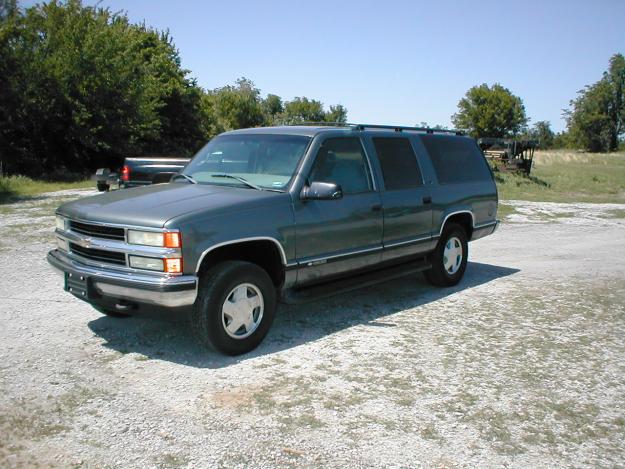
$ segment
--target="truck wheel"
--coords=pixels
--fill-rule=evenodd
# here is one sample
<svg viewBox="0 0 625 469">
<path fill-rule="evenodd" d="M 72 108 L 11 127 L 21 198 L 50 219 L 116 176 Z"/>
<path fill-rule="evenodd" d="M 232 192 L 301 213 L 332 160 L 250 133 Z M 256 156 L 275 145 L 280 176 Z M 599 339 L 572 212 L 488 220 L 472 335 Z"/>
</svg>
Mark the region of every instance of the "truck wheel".
<svg viewBox="0 0 625 469">
<path fill-rule="evenodd" d="M 100 192 L 104 192 L 109 191 L 110 187 L 107 183 L 105 183 L 97 182 L 97 190 Z"/>
<path fill-rule="evenodd" d="M 111 309 L 95 306 L 93 306 L 94 309 L 101 313 L 110 317 L 119 318 L 125 318 L 131 316 Z"/>
<path fill-rule="evenodd" d="M 445 228 L 434 251 L 430 254 L 430 260 L 432 264 L 432 268 L 424 272 L 425 278 L 433 285 L 442 287 L 453 286 L 459 283 L 465 271 L 468 257 L 468 245 L 466 233 L 459 224 L 449 223 Z"/>
<path fill-rule="evenodd" d="M 272 281 L 266 271 L 254 264 L 240 261 L 228 261 L 219 264 L 201 276 L 198 295 L 191 318 L 191 325 L 201 342 L 211 348 L 228 355 L 236 355 L 248 352 L 257 347 L 267 334 L 274 318 L 276 306 L 276 291 Z"/>
</svg>

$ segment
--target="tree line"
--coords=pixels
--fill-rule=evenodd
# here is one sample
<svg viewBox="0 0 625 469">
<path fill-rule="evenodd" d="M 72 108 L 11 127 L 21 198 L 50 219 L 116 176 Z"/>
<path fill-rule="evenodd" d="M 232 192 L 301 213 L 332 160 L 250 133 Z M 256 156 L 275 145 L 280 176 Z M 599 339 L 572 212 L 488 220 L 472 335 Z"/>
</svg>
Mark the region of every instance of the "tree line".
<svg viewBox="0 0 625 469">
<path fill-rule="evenodd" d="M 508 137 L 537 140 L 542 148 L 573 148 L 596 152 L 605 152 L 614 151 L 624 146 L 623 137 L 625 133 L 625 59 L 622 54 L 616 54 L 611 57 L 607 69 L 600 80 L 579 91 L 576 98 L 570 101 L 569 109 L 562 110 L 567 123 L 567 130 L 556 134 L 552 130 L 549 121 L 538 121 L 530 127 L 522 100 L 500 84 L 489 86 L 485 84 L 472 87 L 458 103 L 458 110 L 451 118 L 456 128 L 467 129 L 473 137 Z"/>
<path fill-rule="evenodd" d="M 124 157 L 148 154 L 190 155 L 209 139 L 226 130 L 255 126 L 325 121 L 343 123 L 347 121 L 347 109 L 339 104 L 325 109 L 320 101 L 301 96 L 287 102 L 274 93 L 263 96 L 251 80 L 242 77 L 233 84 L 210 90 L 202 89 L 181 65 L 180 55 L 169 34 L 142 24 L 132 24 L 125 13 L 112 13 L 109 8 L 83 6 L 80 0 L 54 0 L 25 9 L 18 7 L 17 0 L 0 0 L 0 173 L 58 178 L 68 173 L 84 173 L 103 166 L 118 167 Z M 555 134 L 548 121 L 539 121 L 530 126 L 522 100 L 500 84 L 473 86 L 460 101 L 451 122 L 458 128 L 468 130 L 472 136 L 529 138 L 539 140 L 542 148 L 562 147 L 581 148 L 591 151 L 613 151 L 623 144 L 625 112 L 625 57 L 615 53 L 599 81 L 582 89 L 564 113 L 567 123 L 567 131 Z"/>
<path fill-rule="evenodd" d="M 5 174 L 22 174 L 37 177 L 60 177 L 68 173 L 84 173 L 103 166 L 118 167 L 124 157 L 151 153 L 160 154 L 190 155 L 209 139 L 220 132 L 237 128 L 311 121 L 346 122 L 347 111 L 343 105 L 331 105 L 327 111 L 319 100 L 302 97 L 285 102 L 279 95 L 271 94 L 263 97 L 252 81 L 242 77 L 234 84 L 211 90 L 202 89 L 181 65 L 180 55 L 168 33 L 159 31 L 142 24 L 132 24 L 125 13 L 113 13 L 108 8 L 83 6 L 80 0 L 53 1 L 25 9 L 18 8 L 16 0 L 0 0 L 0 169 Z"/>
</svg>

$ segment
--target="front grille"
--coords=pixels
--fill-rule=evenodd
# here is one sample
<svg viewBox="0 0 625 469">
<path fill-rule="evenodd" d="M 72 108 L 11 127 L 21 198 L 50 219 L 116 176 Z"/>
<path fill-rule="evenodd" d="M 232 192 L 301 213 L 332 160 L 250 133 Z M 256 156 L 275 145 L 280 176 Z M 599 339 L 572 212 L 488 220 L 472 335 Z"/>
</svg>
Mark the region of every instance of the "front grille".
<svg viewBox="0 0 625 469">
<path fill-rule="evenodd" d="M 80 246 L 74 243 L 70 243 L 70 251 L 86 259 L 93 260 L 93 261 L 109 263 L 120 265 L 126 265 L 125 253 L 113 252 L 99 249 L 87 248 Z"/>
<path fill-rule="evenodd" d="M 125 241 L 125 236 L 124 229 L 99 225 L 84 223 L 72 220 L 70 223 L 70 229 L 74 232 L 92 237 Z"/>
</svg>

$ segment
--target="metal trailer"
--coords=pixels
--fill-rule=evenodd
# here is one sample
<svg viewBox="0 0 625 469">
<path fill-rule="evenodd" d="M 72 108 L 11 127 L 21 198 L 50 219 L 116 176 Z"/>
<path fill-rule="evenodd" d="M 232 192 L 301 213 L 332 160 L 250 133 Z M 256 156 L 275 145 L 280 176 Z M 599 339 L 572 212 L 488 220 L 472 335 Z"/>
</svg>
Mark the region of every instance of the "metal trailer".
<svg viewBox="0 0 625 469">
<path fill-rule="evenodd" d="M 520 140 L 500 138 L 485 137 L 477 140 L 479 146 L 487 159 L 493 163 L 499 169 L 505 171 L 518 171 L 529 175 L 531 170 L 535 148 L 538 148 L 538 141 L 532 140 Z"/>
</svg>

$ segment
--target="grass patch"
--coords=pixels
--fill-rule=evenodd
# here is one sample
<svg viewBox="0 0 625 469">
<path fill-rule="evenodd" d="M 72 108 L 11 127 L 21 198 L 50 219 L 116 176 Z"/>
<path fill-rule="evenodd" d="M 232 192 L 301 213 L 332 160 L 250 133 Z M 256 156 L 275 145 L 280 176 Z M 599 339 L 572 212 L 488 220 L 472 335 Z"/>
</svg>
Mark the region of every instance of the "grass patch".
<svg viewBox="0 0 625 469">
<path fill-rule="evenodd" d="M 7 177 L 0 177 L 0 203 L 8 203 L 23 198 L 35 196 L 47 192 L 71 189 L 94 188 L 94 182 L 88 179 L 76 182 L 53 182 L 36 180 L 23 176 L 9 176 Z"/>
<path fill-rule="evenodd" d="M 37 464 L 30 460 L 31 456 L 26 449 L 34 441 L 42 441 L 51 439 L 71 430 L 80 408 L 88 404 L 92 399 L 106 397 L 111 395 L 101 391 L 78 386 L 70 391 L 57 396 L 48 396 L 47 398 L 31 399 L 24 398 L 14 399 L 0 406 L 0 462 L 0 467 L 43 467 L 48 465 L 37 460 Z M 7 459 L 10 454 L 15 458 L 13 464 L 7 464 Z"/>
<path fill-rule="evenodd" d="M 601 218 L 614 219 L 618 219 L 625 218 L 625 210 L 621 209 L 615 209 L 613 210 L 609 210 L 604 214 L 598 214 L 597 216 Z"/>
<path fill-rule="evenodd" d="M 513 206 L 502 203 L 498 204 L 497 214 L 497 218 L 501 220 L 505 219 L 508 216 L 517 213 L 517 210 Z"/>
<path fill-rule="evenodd" d="M 532 174 L 528 177 L 508 172 L 495 172 L 500 199 L 506 199 L 557 202 L 625 203 L 625 153 L 602 154 L 580 153 L 562 151 L 536 152 Z"/>
<path fill-rule="evenodd" d="M 428 440 L 442 441 L 443 439 L 441 435 L 434 425 L 429 422 L 420 428 L 419 433 L 422 438 Z"/>
<path fill-rule="evenodd" d="M 174 468 L 185 467 L 189 465 L 189 458 L 185 455 L 168 453 L 161 456 L 157 463 L 157 467 L 162 468 Z"/>
</svg>

